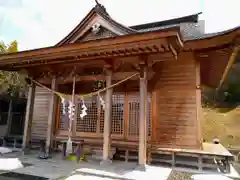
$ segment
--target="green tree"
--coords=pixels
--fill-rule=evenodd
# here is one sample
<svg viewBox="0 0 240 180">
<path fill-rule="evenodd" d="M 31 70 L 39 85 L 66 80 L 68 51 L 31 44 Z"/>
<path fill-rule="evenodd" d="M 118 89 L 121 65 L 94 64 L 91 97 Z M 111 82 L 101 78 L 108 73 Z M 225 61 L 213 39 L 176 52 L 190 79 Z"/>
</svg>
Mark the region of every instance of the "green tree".
<svg viewBox="0 0 240 180">
<path fill-rule="evenodd" d="M 26 89 L 25 75 L 23 75 L 18 72 L 2 71 L 0 69 L 0 94 L 7 94 L 11 96 L 19 96 L 19 93 L 24 92 Z M 17 41 L 14 41 L 7 45 L 3 42 L 1 40 L 0 45 L 0 55 L 6 53 L 13 53 L 18 51 L 18 45 Z"/>
</svg>

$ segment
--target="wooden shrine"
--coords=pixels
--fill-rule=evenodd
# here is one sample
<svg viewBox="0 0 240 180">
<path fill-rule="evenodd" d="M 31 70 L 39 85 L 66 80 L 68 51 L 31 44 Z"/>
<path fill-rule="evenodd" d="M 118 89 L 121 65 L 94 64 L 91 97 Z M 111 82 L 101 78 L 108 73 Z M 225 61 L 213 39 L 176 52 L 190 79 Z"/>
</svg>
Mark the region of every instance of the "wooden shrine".
<svg viewBox="0 0 240 180">
<path fill-rule="evenodd" d="M 56 141 L 67 140 L 70 132 L 73 140 L 84 140 L 85 144 L 92 146 L 99 146 L 103 148 L 103 160 L 108 160 L 109 146 L 119 148 L 131 148 L 138 152 L 138 161 L 142 166 L 148 159 L 147 155 L 152 147 L 193 149 L 202 150 L 201 119 L 201 86 L 207 86 L 217 88 L 221 87 L 240 49 L 239 41 L 240 33 L 239 27 L 224 32 L 213 34 L 205 34 L 199 27 L 202 22 L 198 21 L 198 14 L 183 17 L 169 20 L 127 27 L 113 20 L 102 5 L 97 4 L 77 26 L 61 41 L 55 46 L 9 54 L 0 55 L 0 69 L 10 71 L 24 71 L 39 84 L 34 83 L 29 88 L 23 143 L 23 148 L 28 147 L 30 140 L 46 139 L 47 150 Z M 54 91 L 72 95 L 73 79 L 77 80 L 74 89 L 76 95 L 90 93 L 105 87 L 109 89 L 99 94 L 106 101 L 104 110 L 99 101 L 99 96 L 84 98 L 84 102 L 87 107 L 87 115 L 82 118 L 78 115 L 81 110 L 82 102 L 75 103 L 76 109 L 71 131 L 68 131 L 69 126 L 64 120 L 61 98 L 44 87 L 47 87 Z M 132 76 L 133 77 L 115 87 L 108 88 L 113 84 Z"/>
</svg>

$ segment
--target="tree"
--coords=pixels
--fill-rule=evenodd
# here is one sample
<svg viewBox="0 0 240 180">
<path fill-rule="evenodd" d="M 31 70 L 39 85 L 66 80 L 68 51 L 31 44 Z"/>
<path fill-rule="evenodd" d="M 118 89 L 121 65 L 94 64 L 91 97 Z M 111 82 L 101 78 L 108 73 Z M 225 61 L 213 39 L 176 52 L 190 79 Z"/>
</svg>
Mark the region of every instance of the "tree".
<svg viewBox="0 0 240 180">
<path fill-rule="evenodd" d="M 19 94 L 20 92 L 24 92 L 26 89 L 25 75 L 23 75 L 18 72 L 2 71 L 0 69 L 0 94 L 7 94 L 11 96 L 19 96 Z M 0 55 L 6 53 L 13 53 L 18 51 L 18 45 L 17 41 L 14 41 L 7 45 L 3 42 L 0 42 Z"/>
</svg>

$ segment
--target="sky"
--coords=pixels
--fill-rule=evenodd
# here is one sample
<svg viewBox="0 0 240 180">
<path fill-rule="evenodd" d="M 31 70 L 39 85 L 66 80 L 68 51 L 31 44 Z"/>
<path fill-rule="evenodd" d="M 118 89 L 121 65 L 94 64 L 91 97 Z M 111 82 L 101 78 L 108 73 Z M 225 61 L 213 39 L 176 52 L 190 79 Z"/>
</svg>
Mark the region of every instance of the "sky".
<svg viewBox="0 0 240 180">
<path fill-rule="evenodd" d="M 87 14 L 95 4 L 95 0 L 0 0 L 0 40 L 8 43 L 14 40 L 18 41 L 20 50 L 32 49 L 49 46 L 53 46 L 66 36 Z M 169 19 L 202 12 L 200 19 L 205 19 L 205 32 L 208 33 L 226 30 L 240 25 L 239 10 L 240 4 L 240 0 L 97 0 L 104 5 L 113 19 L 125 25 L 134 25 L 144 23 Z"/>
</svg>

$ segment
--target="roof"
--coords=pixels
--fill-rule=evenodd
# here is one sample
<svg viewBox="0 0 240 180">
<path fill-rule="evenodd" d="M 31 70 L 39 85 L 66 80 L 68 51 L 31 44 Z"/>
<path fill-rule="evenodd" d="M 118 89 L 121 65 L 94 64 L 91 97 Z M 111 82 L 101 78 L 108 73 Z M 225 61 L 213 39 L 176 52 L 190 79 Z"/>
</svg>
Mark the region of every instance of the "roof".
<svg viewBox="0 0 240 180">
<path fill-rule="evenodd" d="M 199 20 L 199 15 L 202 13 L 198 13 L 181 17 L 177 18 L 160 21 L 153 22 L 149 23 L 141 24 L 130 26 L 125 26 L 111 18 L 111 17 L 104 6 L 100 4 L 96 1 L 96 5 L 91 10 L 88 14 L 64 39 L 60 41 L 57 45 L 61 45 L 70 41 L 71 37 L 73 37 L 79 30 L 91 15 L 96 14 L 100 16 L 112 25 L 118 28 L 122 31 L 126 33 L 123 34 L 135 34 L 145 32 L 152 32 L 161 30 L 165 30 L 169 28 L 179 28 L 181 33 L 181 35 L 184 41 L 195 40 L 197 40 L 221 35 L 240 28 L 240 26 L 237 27 L 229 30 L 215 33 L 205 33 L 205 24 L 204 20 Z"/>
<path fill-rule="evenodd" d="M 207 58 L 201 58 L 201 62 L 205 63 L 207 72 L 215 71 L 215 55 L 210 53 L 215 49 L 221 49 L 225 47 L 229 50 L 224 57 L 218 59 L 218 73 L 226 66 L 229 68 L 233 62 L 234 58 L 227 64 L 229 56 L 234 57 L 234 54 L 240 50 L 239 42 L 240 32 L 240 26 L 226 31 L 208 34 L 204 33 L 204 21 L 199 21 L 198 17 L 200 13 L 168 20 L 137 25 L 128 27 L 123 25 L 112 19 L 106 10 L 101 4 L 98 3 L 77 26 L 59 43 L 55 46 L 26 51 L 16 53 L 0 55 L 0 69 L 5 70 L 19 70 L 27 67 L 29 71 L 33 71 L 46 64 L 54 68 L 55 65 L 65 63 L 72 64 L 76 63 L 81 67 L 95 63 L 103 65 L 102 60 L 110 58 L 114 61 L 117 57 L 121 58 L 127 56 L 137 56 L 145 54 L 152 55 L 168 53 L 172 56 L 182 51 L 199 51 L 206 50 L 206 54 L 209 50 L 211 64 L 207 54 Z M 116 35 L 108 37 L 100 34 L 100 35 L 93 32 L 96 23 L 102 27 L 100 28 L 107 28 L 108 32 L 112 32 Z M 87 33 L 94 36 L 92 38 L 84 38 Z M 231 54 L 232 46 L 237 46 L 234 51 Z M 220 50 L 217 55 L 224 54 Z M 215 78 L 211 73 L 211 80 Z M 215 73 L 218 79 L 220 74 Z M 79 43 L 80 38 L 85 39 Z M 209 73 L 203 73 L 210 77 Z M 212 69 L 209 69 L 209 63 Z M 152 59 L 156 59 L 156 57 L 152 57 Z M 224 78 L 220 80 L 223 82 Z"/>
<path fill-rule="evenodd" d="M 216 36 L 225 34 L 235 30 L 240 29 L 240 26 L 234 27 L 234 28 L 219 32 L 211 33 L 205 33 L 204 28 L 205 30 L 205 21 L 203 20 L 198 20 L 198 16 L 202 13 L 199 13 L 182 17 L 167 20 L 137 25 L 131 26 L 129 27 L 131 28 L 138 31 L 139 32 L 151 32 L 159 30 L 162 30 L 174 27 L 179 27 L 183 38 L 185 41 L 190 40 L 196 40 L 208 38 Z"/>
<path fill-rule="evenodd" d="M 72 37 L 76 34 L 89 18 L 95 14 L 97 14 L 107 21 L 108 22 L 113 25 L 117 27 L 125 32 L 125 34 L 133 34 L 137 33 L 137 31 L 129 27 L 123 25 L 119 23 L 113 19 L 111 17 L 106 10 L 106 8 L 100 4 L 98 3 L 97 3 L 80 23 L 64 38 L 58 43 L 56 44 L 57 46 L 62 45 L 68 42 L 71 38 Z"/>
<path fill-rule="evenodd" d="M 37 66 L 45 64 L 45 63 L 54 64 L 65 62 L 86 61 L 112 57 L 120 57 L 128 55 L 135 55 L 156 53 L 167 52 L 169 51 L 167 39 L 171 39 L 176 42 L 175 47 L 182 46 L 181 38 L 179 36 L 179 29 L 175 28 L 170 29 L 172 30 L 164 31 L 147 32 L 140 34 L 131 34 L 123 36 L 109 38 L 100 39 L 92 41 L 86 41 L 82 43 L 77 43 L 67 44 L 60 46 L 56 46 L 48 47 L 32 50 L 23 51 L 14 53 L 0 55 L 0 69 L 5 69 L 12 70 L 16 69 L 15 65 L 23 67 L 25 65 L 29 67 Z"/>
</svg>

